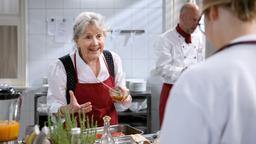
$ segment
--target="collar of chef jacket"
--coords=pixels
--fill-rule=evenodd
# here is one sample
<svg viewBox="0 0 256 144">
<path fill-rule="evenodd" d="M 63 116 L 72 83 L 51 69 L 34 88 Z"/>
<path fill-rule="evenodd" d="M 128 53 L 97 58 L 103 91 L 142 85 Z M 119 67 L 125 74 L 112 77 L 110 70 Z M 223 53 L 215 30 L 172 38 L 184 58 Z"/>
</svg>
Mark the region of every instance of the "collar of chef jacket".
<svg viewBox="0 0 256 144">
<path fill-rule="evenodd" d="M 176 27 L 176 31 L 183 37 L 185 38 L 185 42 L 187 43 L 191 43 L 192 42 L 191 35 L 186 33 L 187 32 L 185 32 L 180 28 L 179 23 Z"/>
</svg>

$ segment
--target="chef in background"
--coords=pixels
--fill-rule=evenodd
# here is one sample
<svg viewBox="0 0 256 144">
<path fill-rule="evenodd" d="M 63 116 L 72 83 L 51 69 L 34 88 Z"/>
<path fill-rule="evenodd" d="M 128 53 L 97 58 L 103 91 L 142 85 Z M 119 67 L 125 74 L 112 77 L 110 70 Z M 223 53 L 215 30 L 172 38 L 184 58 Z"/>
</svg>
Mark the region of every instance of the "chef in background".
<svg viewBox="0 0 256 144">
<path fill-rule="evenodd" d="M 206 60 L 205 62 L 197 65 L 185 71 L 178 80 L 173 88 L 169 99 L 167 103 L 167 107 L 160 136 L 160 140 L 161 144 L 256 144 L 256 68 L 255 64 L 256 58 L 256 0 L 203 0 L 202 16 L 204 16 L 204 24 L 200 24 L 203 29 L 205 23 L 205 34 L 210 43 L 216 48 L 217 52 Z"/>
<path fill-rule="evenodd" d="M 182 72 L 190 66 L 204 60 L 204 49 L 202 41 L 202 34 L 197 32 L 193 33 L 197 27 L 200 14 L 199 9 L 197 5 L 192 3 L 186 3 L 181 7 L 179 18 L 179 22 L 176 27 L 167 31 L 161 35 L 157 49 L 158 57 L 155 70 L 154 71 L 164 79 L 160 96 L 159 112 L 159 116 L 160 126 L 161 126 L 164 115 L 166 103 L 171 89 L 176 80 L 178 79 Z"/>
</svg>

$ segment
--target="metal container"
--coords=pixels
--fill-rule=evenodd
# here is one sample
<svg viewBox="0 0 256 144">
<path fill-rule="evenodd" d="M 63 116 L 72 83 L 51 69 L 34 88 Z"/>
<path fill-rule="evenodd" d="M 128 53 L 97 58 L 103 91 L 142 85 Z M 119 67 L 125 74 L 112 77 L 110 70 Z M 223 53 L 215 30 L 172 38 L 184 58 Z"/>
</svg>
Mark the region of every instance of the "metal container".
<svg viewBox="0 0 256 144">
<path fill-rule="evenodd" d="M 116 144 L 133 144 L 135 143 L 130 135 L 135 134 L 143 134 L 143 131 L 142 131 L 138 129 L 133 127 L 126 124 L 119 124 L 117 125 L 111 125 L 110 127 L 110 131 L 111 133 L 116 132 L 121 132 L 126 136 L 114 137 L 114 139 Z M 97 130 L 97 133 L 102 134 L 104 130 L 103 128 L 105 127 L 99 127 L 95 130 Z M 96 144 L 99 144 L 100 143 L 100 139 L 97 139 L 96 142 Z"/>
<path fill-rule="evenodd" d="M 116 137 L 114 138 L 115 142 L 115 144 L 136 144 L 136 143 L 132 138 L 131 136 L 124 136 L 122 137 Z M 95 144 L 101 144 L 100 141 L 100 139 L 99 139 L 95 141 Z"/>
<path fill-rule="evenodd" d="M 111 133 L 116 132 L 121 132 L 125 135 L 138 134 L 143 134 L 144 132 L 138 129 L 133 127 L 126 124 L 120 124 L 116 125 L 111 125 L 110 127 L 110 131 Z M 104 127 L 99 127 L 95 130 L 97 130 L 97 133 L 102 134 L 104 130 Z"/>
</svg>

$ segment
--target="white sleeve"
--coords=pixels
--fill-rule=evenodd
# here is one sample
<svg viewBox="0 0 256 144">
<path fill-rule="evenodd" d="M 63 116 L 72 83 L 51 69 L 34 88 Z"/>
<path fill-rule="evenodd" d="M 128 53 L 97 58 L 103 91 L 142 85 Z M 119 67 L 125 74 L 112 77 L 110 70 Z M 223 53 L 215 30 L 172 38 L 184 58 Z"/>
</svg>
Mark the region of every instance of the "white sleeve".
<svg viewBox="0 0 256 144">
<path fill-rule="evenodd" d="M 115 85 L 118 86 L 126 88 L 125 81 L 125 74 L 122 67 L 122 63 L 121 59 L 116 53 L 112 52 L 111 52 L 113 59 L 114 64 L 115 80 Z"/>
<path fill-rule="evenodd" d="M 173 55 L 173 51 L 175 47 L 173 43 L 169 40 L 167 40 L 167 38 L 161 36 L 159 41 L 158 42 L 157 52 L 158 54 L 158 59 L 156 63 L 156 72 L 161 76 L 167 81 L 171 81 L 169 82 L 171 83 L 177 80 L 181 73 L 184 68 L 184 67 L 179 66 L 175 66 L 173 60 L 174 59 Z"/>
<path fill-rule="evenodd" d="M 60 60 L 59 60 L 50 66 L 48 76 L 48 83 L 49 85 L 47 97 L 47 104 L 49 108 L 50 113 L 55 113 L 58 111 L 59 107 L 67 104 L 66 97 L 66 72 L 64 66 Z"/>
<path fill-rule="evenodd" d="M 205 45 L 203 43 L 202 36 L 200 36 L 199 39 L 198 52 L 198 62 L 201 62 L 205 60 Z"/>
<path fill-rule="evenodd" d="M 113 59 L 114 63 L 115 79 L 115 85 L 118 86 L 123 87 L 121 88 L 126 88 L 125 74 L 122 67 L 122 63 L 121 58 L 116 54 L 117 53 L 111 52 Z M 129 95 L 127 99 L 123 102 L 114 103 L 115 105 L 119 105 L 119 109 L 120 108 L 126 109 L 130 107 L 132 99 L 130 95 Z"/>
<path fill-rule="evenodd" d="M 203 87 L 197 83 L 188 78 L 194 75 L 185 76 L 186 71 L 179 79 L 175 84 L 172 90 L 168 100 L 163 123 L 160 136 L 160 140 L 161 144 L 205 144 L 209 143 L 209 121 L 206 116 L 207 110 L 203 110 L 200 100 L 200 95 L 202 96 L 204 92 L 199 88 Z"/>
</svg>

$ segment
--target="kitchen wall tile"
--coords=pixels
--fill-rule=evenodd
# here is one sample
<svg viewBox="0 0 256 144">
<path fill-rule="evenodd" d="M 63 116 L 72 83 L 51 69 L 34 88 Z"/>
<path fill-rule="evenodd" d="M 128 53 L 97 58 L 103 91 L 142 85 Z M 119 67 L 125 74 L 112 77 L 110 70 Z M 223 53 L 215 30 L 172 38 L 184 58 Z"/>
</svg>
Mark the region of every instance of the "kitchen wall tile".
<svg viewBox="0 0 256 144">
<path fill-rule="evenodd" d="M 144 61 L 146 60 L 132 60 L 132 77 L 135 78 L 140 78 L 147 79 L 147 78 L 149 74 L 148 69 L 147 70 L 148 64 Z"/>
<path fill-rule="evenodd" d="M 154 59 L 149 59 L 148 62 L 148 67 L 147 68 L 148 72 L 150 72 L 155 68 L 156 64 L 156 60 Z"/>
<path fill-rule="evenodd" d="M 114 23 L 113 27 L 118 30 L 123 29 L 130 29 L 132 28 L 131 24 L 132 20 L 132 10 L 130 9 L 115 9 Z"/>
<path fill-rule="evenodd" d="M 159 38 L 159 35 L 148 35 L 148 45 L 150 48 L 148 50 L 148 55 L 150 59 L 156 60 L 157 58 L 157 54 L 155 54 L 159 51 L 157 51 L 158 43 L 157 42 Z"/>
<path fill-rule="evenodd" d="M 44 0 L 29 0 L 28 3 L 28 8 L 39 8 L 40 9 L 45 8 L 46 4 L 46 1 Z"/>
<path fill-rule="evenodd" d="M 162 26 L 163 16 L 162 9 L 158 8 L 151 8 L 153 9 L 148 9 L 148 21 L 149 23 L 147 27 L 147 32 L 150 34 L 159 34 L 163 32 L 163 24 Z"/>
<path fill-rule="evenodd" d="M 132 38 L 127 34 L 123 35 L 119 35 L 115 36 L 115 40 L 114 38 L 115 44 L 115 51 L 119 54 L 122 59 L 130 59 L 131 61 L 132 57 L 132 47 L 133 45 Z"/>
<path fill-rule="evenodd" d="M 129 78 L 133 78 L 132 69 L 132 60 L 128 60 L 122 59 L 123 69 L 124 73 L 125 71 L 126 79 Z"/>
<path fill-rule="evenodd" d="M 29 42 L 29 52 L 28 50 L 29 61 L 32 61 L 40 59 L 47 60 L 47 59 L 45 56 L 46 49 L 45 51 L 46 44 L 45 35 L 30 35 L 29 38 L 30 39 Z"/>
<path fill-rule="evenodd" d="M 114 42 L 114 38 L 112 37 L 110 33 L 107 33 L 106 39 L 105 42 L 105 49 L 107 50 L 116 51 Z"/>
<path fill-rule="evenodd" d="M 135 0 L 133 4 L 132 3 L 131 8 L 137 8 L 144 9 L 148 7 L 149 0 Z"/>
<path fill-rule="evenodd" d="M 47 43 L 46 41 L 46 54 L 48 55 L 46 55 L 48 59 L 57 59 L 62 56 L 65 55 L 64 50 L 65 43 L 56 43 L 55 41 L 55 37 L 51 36 L 48 36 L 46 39 Z"/>
<path fill-rule="evenodd" d="M 81 8 L 91 8 L 95 9 L 98 8 L 98 0 L 81 0 Z"/>
<path fill-rule="evenodd" d="M 63 18 L 63 13 L 64 15 L 63 9 L 47 9 L 46 11 L 46 15 L 47 19 L 52 18 L 59 18 L 57 19 Z"/>
<path fill-rule="evenodd" d="M 63 0 L 64 6 L 64 10 L 65 8 L 74 9 L 81 8 L 81 0 Z"/>
<path fill-rule="evenodd" d="M 33 88 L 40 87 L 41 87 L 42 83 L 42 78 L 46 76 L 47 76 L 47 71 L 48 73 L 47 69 L 48 70 L 46 61 L 40 60 L 35 60 L 33 61 L 29 61 L 28 75 L 29 77 L 29 87 L 35 87 Z"/>
<path fill-rule="evenodd" d="M 163 5 L 163 1 L 161 0 L 148 0 L 148 8 L 158 8 L 162 9 Z"/>
<path fill-rule="evenodd" d="M 148 39 L 146 34 L 141 34 L 137 35 L 134 35 L 133 40 L 132 55 L 132 59 L 136 59 L 145 60 L 148 58 Z"/>
<path fill-rule="evenodd" d="M 64 9 L 63 12 L 63 17 L 66 18 L 70 19 L 70 20 L 74 21 L 77 16 L 81 13 L 81 10 L 79 9 Z"/>
<path fill-rule="evenodd" d="M 120 8 L 125 9 L 123 8 L 127 9 L 132 8 L 132 6 L 139 0 L 114 0 L 114 4 L 115 8 L 119 8 L 118 9 Z"/>
<path fill-rule="evenodd" d="M 73 46 L 75 45 L 73 41 L 73 39 L 72 41 L 71 39 L 67 41 L 64 45 L 62 51 L 61 49 L 63 56 L 69 53 L 74 51 L 76 48 Z"/>
<path fill-rule="evenodd" d="M 151 23 L 152 22 L 148 21 L 148 9 L 143 9 L 137 8 L 135 9 L 135 8 L 130 10 L 132 10 L 132 18 L 131 25 L 133 28 L 134 29 L 141 29 L 145 30 L 145 27 L 149 26 L 147 25 Z"/>
<path fill-rule="evenodd" d="M 46 0 L 46 8 L 55 8 L 62 9 L 64 4 L 63 5 L 63 0 Z"/>
<path fill-rule="evenodd" d="M 109 9 L 113 9 L 114 7 L 114 0 L 97 0 L 98 7 L 96 8 L 101 8 L 105 9 L 105 8 Z"/>
<path fill-rule="evenodd" d="M 29 13 L 28 20 L 29 25 L 29 29 L 28 30 L 30 34 L 44 34 L 46 31 L 46 26 L 45 11 L 43 8 L 42 10 L 38 9 L 30 9 L 28 13 Z"/>
</svg>

